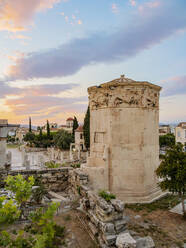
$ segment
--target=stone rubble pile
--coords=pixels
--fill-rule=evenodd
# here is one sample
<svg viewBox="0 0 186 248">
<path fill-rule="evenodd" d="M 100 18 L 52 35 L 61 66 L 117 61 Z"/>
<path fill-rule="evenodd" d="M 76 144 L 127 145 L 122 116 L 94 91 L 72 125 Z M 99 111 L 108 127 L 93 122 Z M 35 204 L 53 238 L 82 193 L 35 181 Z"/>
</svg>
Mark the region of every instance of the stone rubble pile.
<svg viewBox="0 0 186 248">
<path fill-rule="evenodd" d="M 124 202 L 117 199 L 113 199 L 107 202 L 106 200 L 99 196 L 94 192 L 90 190 L 88 183 L 88 176 L 81 171 L 81 169 L 77 169 L 70 172 L 69 181 L 73 189 L 74 193 L 79 194 L 81 198 L 80 203 L 80 209 L 85 213 L 86 217 L 87 224 L 91 232 L 98 242 L 101 248 L 117 247 L 120 248 L 154 248 L 155 246 L 153 241 L 151 237 L 147 237 L 143 238 L 135 236 L 131 237 L 131 233 L 127 228 L 127 223 L 130 218 L 124 215 Z"/>
</svg>

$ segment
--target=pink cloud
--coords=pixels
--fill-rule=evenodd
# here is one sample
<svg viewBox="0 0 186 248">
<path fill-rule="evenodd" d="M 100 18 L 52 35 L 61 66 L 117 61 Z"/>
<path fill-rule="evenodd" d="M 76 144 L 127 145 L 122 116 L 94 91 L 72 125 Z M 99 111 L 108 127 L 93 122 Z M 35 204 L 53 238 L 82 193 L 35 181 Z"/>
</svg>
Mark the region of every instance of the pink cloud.
<svg viewBox="0 0 186 248">
<path fill-rule="evenodd" d="M 129 1 L 132 6 L 136 6 L 136 1 L 134 0 L 129 0 Z"/>
<path fill-rule="evenodd" d="M 2 1 L 1 0 L 0 9 L 0 30 L 6 30 L 11 32 L 24 31 L 26 30 L 28 25 L 32 25 L 32 19 L 35 13 L 47 9 L 52 8 L 54 4 L 55 4 L 61 1 L 62 0 L 24 0 L 26 1 L 20 0 L 6 0 Z"/>
<path fill-rule="evenodd" d="M 119 10 L 117 4 L 113 3 L 112 6 L 112 12 L 116 14 L 117 12 L 118 14 Z"/>
<path fill-rule="evenodd" d="M 169 78 L 165 80 L 160 81 L 160 86 L 161 84 L 163 88 L 162 93 L 161 95 L 164 96 L 182 95 L 185 95 L 186 93 L 186 75 L 181 75 L 183 76 L 177 76 Z"/>
<path fill-rule="evenodd" d="M 147 2 L 139 6 L 138 9 L 141 14 L 144 14 L 149 13 L 147 12 L 151 9 L 158 8 L 160 5 L 161 4 L 160 1 L 158 1 L 154 0 L 154 1 Z"/>
</svg>

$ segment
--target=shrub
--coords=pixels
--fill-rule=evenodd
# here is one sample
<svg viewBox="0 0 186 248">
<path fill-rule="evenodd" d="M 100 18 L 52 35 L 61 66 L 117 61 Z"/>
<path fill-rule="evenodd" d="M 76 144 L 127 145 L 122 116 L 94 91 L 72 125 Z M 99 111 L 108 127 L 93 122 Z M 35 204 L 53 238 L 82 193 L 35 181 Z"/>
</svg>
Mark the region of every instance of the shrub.
<svg viewBox="0 0 186 248">
<path fill-rule="evenodd" d="M 47 168 L 58 168 L 62 166 L 61 164 L 53 162 L 54 161 L 48 161 L 50 162 L 46 162 L 45 165 Z"/>
<path fill-rule="evenodd" d="M 72 164 L 71 167 L 76 168 L 80 168 L 81 164 L 80 166 L 80 163 L 76 163 L 78 164 Z"/>
<path fill-rule="evenodd" d="M 73 142 L 73 138 L 72 134 L 71 134 L 64 130 L 59 130 L 61 131 L 58 131 L 54 137 L 54 145 L 60 149 L 67 150 L 70 148 L 70 144 Z"/>
<path fill-rule="evenodd" d="M 17 208 L 16 204 L 14 203 L 12 199 L 8 200 L 6 200 L 6 197 L 0 197 L 0 224 L 8 224 L 12 223 L 19 218 L 20 214 L 20 212 Z"/>
<path fill-rule="evenodd" d="M 47 191 L 43 183 L 42 182 L 42 176 L 38 177 L 35 177 L 35 181 L 34 186 L 39 186 L 38 188 L 33 191 L 32 198 L 36 203 L 41 203 L 42 200 L 44 195 L 48 192 Z"/>
<path fill-rule="evenodd" d="M 106 200 L 108 203 L 111 199 L 115 199 L 117 197 L 115 195 L 107 192 L 103 190 L 99 192 L 99 196 Z"/>
<path fill-rule="evenodd" d="M 28 177 L 28 180 L 25 180 L 22 175 L 19 174 L 15 176 L 8 176 L 6 180 L 5 179 L 6 184 L 6 188 L 14 193 L 15 193 L 15 199 L 19 205 L 20 203 L 21 207 L 23 205 L 27 202 L 30 197 L 32 193 L 32 187 L 34 184 L 34 177 L 32 176 Z"/>
</svg>

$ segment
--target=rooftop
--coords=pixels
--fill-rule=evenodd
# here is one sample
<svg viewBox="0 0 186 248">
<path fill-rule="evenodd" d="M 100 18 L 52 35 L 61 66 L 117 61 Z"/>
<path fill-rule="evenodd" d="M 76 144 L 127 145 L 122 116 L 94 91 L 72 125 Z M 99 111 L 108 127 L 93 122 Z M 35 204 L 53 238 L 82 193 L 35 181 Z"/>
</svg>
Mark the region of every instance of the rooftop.
<svg viewBox="0 0 186 248">
<path fill-rule="evenodd" d="M 65 121 L 72 121 L 75 120 L 71 117 L 70 117 Z"/>
<path fill-rule="evenodd" d="M 83 126 L 82 125 L 78 127 L 75 131 L 76 132 L 83 132 Z"/>
<path fill-rule="evenodd" d="M 101 84 L 98 86 L 93 86 L 88 88 L 88 93 L 91 90 L 101 88 L 108 88 L 112 86 L 131 86 L 129 85 L 137 86 L 141 85 L 146 86 L 150 86 L 148 87 L 153 88 L 159 91 L 161 90 L 161 87 L 159 86 L 146 81 L 136 81 L 125 77 L 125 75 L 121 75 L 121 77 L 105 83 Z"/>
</svg>

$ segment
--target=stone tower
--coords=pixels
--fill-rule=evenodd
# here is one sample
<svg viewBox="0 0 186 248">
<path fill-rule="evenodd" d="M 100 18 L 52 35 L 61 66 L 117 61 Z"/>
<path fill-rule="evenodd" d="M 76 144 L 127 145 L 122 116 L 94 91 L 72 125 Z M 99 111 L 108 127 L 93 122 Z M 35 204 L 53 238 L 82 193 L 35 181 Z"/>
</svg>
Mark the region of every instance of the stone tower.
<svg viewBox="0 0 186 248">
<path fill-rule="evenodd" d="M 157 186 L 157 179 L 154 172 L 159 164 L 159 136 L 158 132 L 159 122 L 159 93 L 162 87 L 143 81 L 135 81 L 127 78 L 123 75 L 118 79 L 88 88 L 90 112 L 90 156 L 87 163 L 86 171 L 89 175 L 90 181 L 95 190 L 103 189 L 108 190 L 127 202 L 150 202 L 162 193 Z"/>
</svg>

